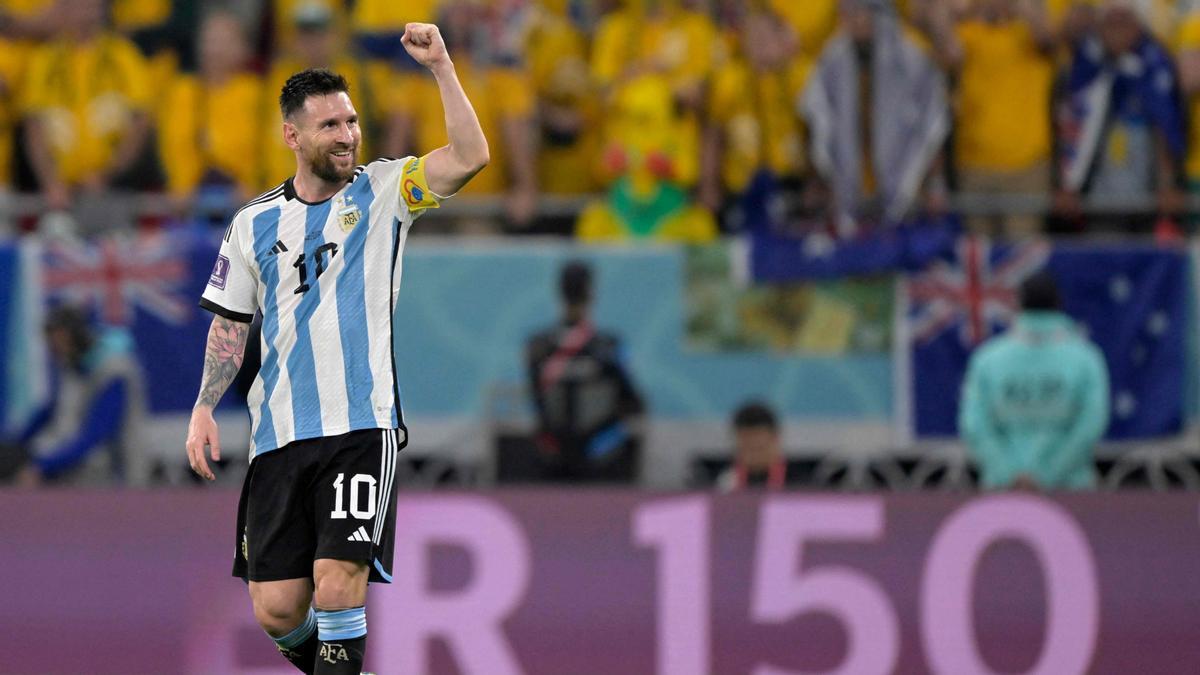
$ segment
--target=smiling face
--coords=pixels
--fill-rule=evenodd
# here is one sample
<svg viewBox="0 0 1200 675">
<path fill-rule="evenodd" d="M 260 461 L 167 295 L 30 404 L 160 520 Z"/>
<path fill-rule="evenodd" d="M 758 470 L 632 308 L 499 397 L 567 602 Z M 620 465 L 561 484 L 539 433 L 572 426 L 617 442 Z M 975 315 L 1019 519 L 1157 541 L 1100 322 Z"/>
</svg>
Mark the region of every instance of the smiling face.
<svg viewBox="0 0 1200 675">
<path fill-rule="evenodd" d="M 296 152 L 298 161 L 314 175 L 329 183 L 347 182 L 352 176 L 357 162 L 357 155 L 361 140 L 358 114 L 346 91 L 319 95 L 311 95 L 306 98 L 303 107 L 284 121 L 284 141 Z"/>
</svg>

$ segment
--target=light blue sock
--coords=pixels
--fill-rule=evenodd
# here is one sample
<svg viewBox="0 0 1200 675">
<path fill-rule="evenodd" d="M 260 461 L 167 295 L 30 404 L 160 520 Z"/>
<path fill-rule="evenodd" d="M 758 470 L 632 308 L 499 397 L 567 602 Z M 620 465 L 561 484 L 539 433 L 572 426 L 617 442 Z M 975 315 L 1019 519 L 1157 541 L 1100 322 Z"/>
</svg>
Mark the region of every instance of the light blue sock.
<svg viewBox="0 0 1200 675">
<path fill-rule="evenodd" d="M 339 610 L 316 610 L 316 621 L 319 640 L 323 642 L 342 640 L 352 640 L 366 635 L 367 627 L 365 607 L 361 606 L 354 608 Z"/>
<path fill-rule="evenodd" d="M 296 628 L 285 636 L 273 638 L 275 642 L 281 649 L 292 650 L 302 644 L 318 629 L 316 612 L 310 607 L 304 621 Z"/>
</svg>

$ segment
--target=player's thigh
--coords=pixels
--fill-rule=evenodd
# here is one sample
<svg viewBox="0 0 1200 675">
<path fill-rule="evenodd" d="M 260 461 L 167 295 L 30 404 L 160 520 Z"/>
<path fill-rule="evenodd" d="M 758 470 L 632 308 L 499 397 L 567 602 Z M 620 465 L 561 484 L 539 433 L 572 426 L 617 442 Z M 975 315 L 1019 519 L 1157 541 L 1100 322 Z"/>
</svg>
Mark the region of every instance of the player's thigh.
<svg viewBox="0 0 1200 675">
<path fill-rule="evenodd" d="M 315 528 L 311 516 L 308 485 L 319 464 L 321 447 L 318 441 L 300 441 L 255 458 L 248 473 L 239 507 L 239 539 L 234 573 L 249 581 L 266 582 L 310 578 L 312 561 L 315 557 L 317 542 Z"/>
<path fill-rule="evenodd" d="M 350 561 L 370 565 L 378 558 L 382 547 L 389 540 L 385 537 L 389 514 L 394 508 L 395 476 L 398 448 L 398 436 L 395 430 L 372 429 L 353 432 L 338 438 L 336 444 L 329 448 L 333 454 L 323 466 L 313 485 L 313 510 L 311 516 L 316 526 L 317 542 L 314 560 L 325 559 Z"/>
</svg>

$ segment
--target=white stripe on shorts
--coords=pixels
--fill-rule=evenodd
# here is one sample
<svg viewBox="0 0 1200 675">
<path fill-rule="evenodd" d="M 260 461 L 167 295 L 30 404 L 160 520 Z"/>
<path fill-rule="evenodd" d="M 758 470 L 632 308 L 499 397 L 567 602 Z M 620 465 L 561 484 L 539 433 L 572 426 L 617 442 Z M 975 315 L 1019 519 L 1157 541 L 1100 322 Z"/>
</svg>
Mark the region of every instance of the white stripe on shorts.
<svg viewBox="0 0 1200 675">
<path fill-rule="evenodd" d="M 384 430 L 383 435 L 380 480 L 380 492 L 377 500 L 376 517 L 372 540 L 375 544 L 379 545 L 385 522 L 390 500 L 390 493 L 394 478 L 396 458 L 397 436 L 395 430 Z"/>
</svg>

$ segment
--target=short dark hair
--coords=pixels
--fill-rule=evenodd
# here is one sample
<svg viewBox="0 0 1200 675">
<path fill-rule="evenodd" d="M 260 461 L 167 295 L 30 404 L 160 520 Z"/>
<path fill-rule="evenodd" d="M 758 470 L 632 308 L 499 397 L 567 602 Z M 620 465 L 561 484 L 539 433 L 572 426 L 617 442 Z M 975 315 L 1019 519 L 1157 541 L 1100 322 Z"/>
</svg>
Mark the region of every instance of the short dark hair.
<svg viewBox="0 0 1200 675">
<path fill-rule="evenodd" d="M 349 93 L 349 86 L 344 77 L 327 69 L 319 68 L 314 68 L 301 71 L 288 78 L 281 91 L 279 101 L 282 114 L 285 119 L 289 118 L 296 112 L 302 109 L 306 100 L 310 96 L 320 96 L 340 92 Z"/>
<path fill-rule="evenodd" d="M 1033 311 L 1057 311 L 1061 309 L 1062 303 L 1057 284 L 1054 278 L 1049 272 L 1039 271 L 1028 278 L 1020 285 L 1020 304 L 1022 309 Z"/>
<path fill-rule="evenodd" d="M 760 401 L 752 401 L 742 405 L 735 413 L 733 417 L 733 426 L 735 430 L 740 430 L 754 428 L 767 428 L 773 431 L 778 430 L 778 421 L 776 415 L 769 406 Z"/>
<path fill-rule="evenodd" d="M 561 298 L 569 305 L 576 306 L 586 303 L 591 300 L 592 276 L 591 271 L 587 264 L 578 260 L 573 260 L 564 265 L 561 270 L 559 282 Z"/>
</svg>

